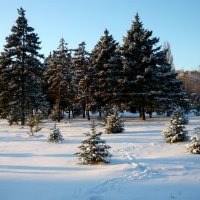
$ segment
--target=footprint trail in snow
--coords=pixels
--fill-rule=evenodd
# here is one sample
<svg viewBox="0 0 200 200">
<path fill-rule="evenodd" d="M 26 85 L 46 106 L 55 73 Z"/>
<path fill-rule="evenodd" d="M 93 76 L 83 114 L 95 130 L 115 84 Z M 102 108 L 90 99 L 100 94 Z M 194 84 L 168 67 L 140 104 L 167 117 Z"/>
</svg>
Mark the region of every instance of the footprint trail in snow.
<svg viewBox="0 0 200 200">
<path fill-rule="evenodd" d="M 104 196 L 109 192 L 114 191 L 119 191 L 121 187 L 120 186 L 121 183 L 129 181 L 145 179 L 146 178 L 150 178 L 156 174 L 157 174 L 157 172 L 149 167 L 147 166 L 143 163 L 138 162 L 135 156 L 134 149 L 135 151 L 135 146 L 131 146 L 125 148 L 113 150 L 113 153 L 118 154 L 119 157 L 124 158 L 122 159 L 126 161 L 122 164 L 126 164 L 121 171 L 120 175 L 109 178 L 105 180 L 100 184 L 93 188 L 92 189 L 92 190 L 88 192 L 89 196 L 86 200 L 103 200 Z"/>
</svg>

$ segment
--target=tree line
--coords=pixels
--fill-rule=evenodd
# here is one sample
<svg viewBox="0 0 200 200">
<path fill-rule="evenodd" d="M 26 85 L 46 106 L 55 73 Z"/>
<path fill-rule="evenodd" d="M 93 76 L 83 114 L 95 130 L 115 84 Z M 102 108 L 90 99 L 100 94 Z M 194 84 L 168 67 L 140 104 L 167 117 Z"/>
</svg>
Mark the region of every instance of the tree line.
<svg viewBox="0 0 200 200">
<path fill-rule="evenodd" d="M 91 111 L 102 113 L 106 109 L 117 106 L 119 110 L 126 110 L 132 112 L 139 112 L 142 119 L 145 120 L 145 113 L 151 113 L 155 111 L 160 113 L 169 112 L 178 106 L 182 107 L 187 105 L 187 94 L 182 88 L 182 82 L 176 79 L 177 74 L 173 69 L 173 61 L 170 50 L 169 45 L 158 46 L 159 38 L 153 36 L 153 32 L 145 29 L 139 15 L 137 14 L 121 45 L 112 37 L 107 28 L 91 52 L 86 51 L 86 42 L 81 42 L 76 49 L 69 49 L 67 44 L 62 37 L 57 49 L 52 51 L 47 57 L 39 53 L 41 43 L 38 35 L 34 32 L 34 28 L 29 26 L 26 18 L 24 8 L 18 10 L 18 17 L 15 24 L 11 29 L 11 33 L 6 39 L 6 43 L 3 51 L 0 56 L 0 117 L 8 119 L 11 123 L 17 123 L 19 120 L 23 126 L 28 116 L 41 112 L 47 116 L 60 121 L 64 111 L 75 116 L 81 114 L 89 119 Z"/>
</svg>

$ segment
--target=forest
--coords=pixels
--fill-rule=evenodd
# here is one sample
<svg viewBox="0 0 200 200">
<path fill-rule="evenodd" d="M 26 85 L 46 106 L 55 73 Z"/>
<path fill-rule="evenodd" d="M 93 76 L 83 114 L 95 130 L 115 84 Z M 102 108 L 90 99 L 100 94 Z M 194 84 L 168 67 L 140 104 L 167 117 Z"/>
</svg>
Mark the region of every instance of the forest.
<svg viewBox="0 0 200 200">
<path fill-rule="evenodd" d="M 75 117 L 81 115 L 90 120 L 90 112 L 99 112 L 100 116 L 111 108 L 115 107 L 120 111 L 139 112 L 141 119 L 145 120 L 145 113 L 151 116 L 152 112 L 163 113 L 169 114 L 177 107 L 181 107 L 187 110 L 189 95 L 182 87 L 182 82 L 176 78 L 177 74 L 173 67 L 173 57 L 170 52 L 170 47 L 169 43 L 159 47 L 159 38 L 153 36 L 153 32 L 144 28 L 138 13 L 135 16 L 130 28 L 127 32 L 123 39 L 121 46 L 106 29 L 91 52 L 86 51 L 86 42 L 80 43 L 78 47 L 74 49 L 69 49 L 65 39 L 61 38 L 57 50 L 51 50 L 51 53 L 46 57 L 39 53 L 42 47 L 38 34 L 34 33 L 34 28 L 28 25 L 28 21 L 25 15 L 26 11 L 21 7 L 18 11 L 18 17 L 15 24 L 12 26 L 10 35 L 6 37 L 4 48 L 0 55 L 0 117 L 8 119 L 10 125 L 17 123 L 24 125 L 29 117 L 38 113 L 44 117 L 59 121 L 68 113 L 68 117 Z"/>
</svg>

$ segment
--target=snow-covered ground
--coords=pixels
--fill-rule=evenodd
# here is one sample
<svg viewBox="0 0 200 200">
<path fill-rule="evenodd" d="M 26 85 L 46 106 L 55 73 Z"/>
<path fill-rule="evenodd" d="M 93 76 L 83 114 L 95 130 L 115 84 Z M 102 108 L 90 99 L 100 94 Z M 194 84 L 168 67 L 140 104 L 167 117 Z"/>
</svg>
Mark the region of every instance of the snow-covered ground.
<svg viewBox="0 0 200 200">
<path fill-rule="evenodd" d="M 30 130 L 26 127 L 14 126 L 9 127 L 6 120 L 0 120 L 0 200 L 109 200 L 113 199 L 118 200 L 166 200 L 170 199 L 191 200 L 198 200 L 200 196 L 200 155 L 195 155 L 188 153 L 184 146 L 188 143 L 166 144 L 162 136 L 162 131 L 170 120 L 167 118 L 154 117 L 143 122 L 135 118 L 129 118 L 125 119 L 125 133 L 108 135 L 102 136 L 111 147 L 112 158 L 110 164 L 98 165 L 83 165 L 79 164 L 77 158 L 73 153 L 77 152 L 82 140 L 86 137 L 83 133 L 89 131 L 89 121 L 81 119 L 74 119 L 69 122 L 62 122 L 57 124 L 64 137 L 65 141 L 59 144 L 47 143 L 47 137 L 54 125 L 54 122 L 47 122 L 42 125 L 44 127 L 35 137 L 31 137 L 26 133 Z M 194 127 L 200 126 L 200 118 L 192 116 L 187 129 L 192 136 Z M 104 129 L 99 125 L 96 131 L 101 131 Z"/>
</svg>

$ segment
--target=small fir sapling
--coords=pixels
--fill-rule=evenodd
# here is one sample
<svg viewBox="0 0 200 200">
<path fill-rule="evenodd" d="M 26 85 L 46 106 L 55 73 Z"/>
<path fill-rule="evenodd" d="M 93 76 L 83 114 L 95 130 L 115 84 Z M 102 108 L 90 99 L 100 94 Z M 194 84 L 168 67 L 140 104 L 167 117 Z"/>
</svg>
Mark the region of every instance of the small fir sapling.
<svg viewBox="0 0 200 200">
<path fill-rule="evenodd" d="M 56 129 L 56 125 L 55 123 L 54 127 L 50 133 L 48 137 L 48 141 L 54 143 L 58 143 L 63 141 L 64 139 L 61 133 L 60 132 L 60 131 L 57 127 Z"/>
<path fill-rule="evenodd" d="M 34 136 L 36 132 L 40 131 L 42 128 L 38 125 L 40 124 L 41 116 L 40 114 L 37 114 L 33 116 L 29 116 L 29 118 L 27 120 L 26 125 L 30 127 L 30 133 L 27 133 L 31 136 Z"/>
<path fill-rule="evenodd" d="M 17 114 L 16 115 L 12 114 L 11 116 L 10 114 L 7 118 L 8 122 L 10 126 L 14 125 L 18 125 L 19 124 L 18 121 L 19 123 L 19 118 Z"/>
<path fill-rule="evenodd" d="M 75 154 L 78 158 L 82 164 L 90 164 L 109 163 L 112 155 L 111 155 L 108 150 L 111 148 L 108 144 L 107 146 L 105 140 L 101 138 L 102 132 L 96 132 L 96 126 L 94 122 L 95 121 L 93 121 L 90 126 L 91 126 L 91 130 L 89 134 L 89 138 L 85 140 L 82 141 L 82 145 L 80 146 L 79 147 L 80 151 Z"/>
<path fill-rule="evenodd" d="M 163 130 L 163 136 L 164 136 L 167 143 L 173 143 L 185 141 L 188 139 L 188 135 L 187 137 L 188 132 L 187 130 L 183 130 L 185 129 L 185 125 L 188 120 L 187 121 L 185 117 L 184 119 L 183 113 L 179 107 L 172 115 L 170 123 L 167 128 L 168 129 Z"/>
<path fill-rule="evenodd" d="M 116 133 L 122 133 L 124 130 L 124 124 L 122 118 L 121 120 L 121 116 L 119 116 L 119 114 L 116 108 L 113 108 L 112 114 L 113 112 L 113 114 L 108 115 L 106 119 L 106 122 L 105 133 L 109 134 Z"/>
<path fill-rule="evenodd" d="M 185 146 L 188 151 L 194 154 L 200 154 L 200 127 L 196 127 L 198 128 L 195 128 L 195 133 L 198 135 L 192 136 L 190 139 L 191 141 L 192 142 L 186 145 Z"/>
<path fill-rule="evenodd" d="M 64 116 L 59 109 L 59 105 L 56 103 L 53 108 L 51 112 L 51 113 L 48 118 L 54 121 L 59 120 L 60 118 L 60 120 L 64 118 Z"/>
</svg>

